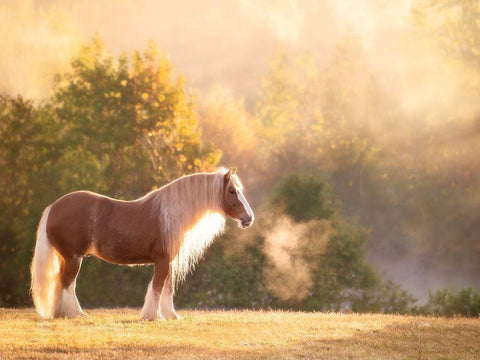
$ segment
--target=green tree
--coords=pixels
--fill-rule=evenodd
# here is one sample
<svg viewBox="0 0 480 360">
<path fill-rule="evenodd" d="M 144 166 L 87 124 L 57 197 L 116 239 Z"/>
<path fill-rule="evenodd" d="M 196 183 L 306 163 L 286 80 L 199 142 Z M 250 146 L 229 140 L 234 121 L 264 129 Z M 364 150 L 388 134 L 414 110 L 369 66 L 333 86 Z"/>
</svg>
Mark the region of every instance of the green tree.
<svg viewBox="0 0 480 360">
<path fill-rule="evenodd" d="M 312 145 L 315 140 L 312 130 L 312 125 L 321 120 L 320 95 L 320 87 L 321 81 L 320 72 L 313 56 L 309 54 L 303 54 L 292 58 L 279 49 L 271 61 L 269 71 L 262 80 L 258 102 L 256 108 L 256 117 L 260 120 L 259 137 L 262 141 L 261 153 L 264 161 L 269 166 L 264 171 L 269 173 L 272 179 L 300 168 L 308 168 L 316 159 L 312 157 Z"/>
<path fill-rule="evenodd" d="M 85 46 L 72 61 L 70 70 L 57 76 L 52 97 L 48 102 L 37 106 L 20 98 L 0 97 L 0 184 L 2 189 L 0 229 L 1 290 L 0 305 L 15 305 L 28 304 L 29 265 L 35 240 L 35 230 L 43 210 L 47 205 L 66 192 L 81 189 L 92 190 L 123 199 L 134 199 L 186 173 L 213 169 L 220 155 L 213 148 L 202 145 L 193 102 L 182 79 L 172 82 L 172 66 L 165 56 L 160 56 L 152 42 L 143 54 L 135 51 L 131 58 L 124 54 L 116 61 L 108 54 L 101 40 L 97 36 L 90 45 Z M 140 305 L 150 274 L 148 269 L 113 266 L 97 260 L 85 260 L 78 282 L 80 300 L 86 305 Z"/>
<path fill-rule="evenodd" d="M 318 171 L 331 174 L 334 191 L 344 203 L 344 211 L 350 216 L 361 213 L 369 206 L 369 195 L 378 191 L 378 185 L 382 180 L 379 168 L 382 158 L 382 146 L 376 139 L 375 135 L 393 123 L 392 104 L 376 81 L 370 69 L 358 37 L 349 34 L 337 46 L 331 61 L 325 69 L 321 69 L 313 56 L 306 54 L 291 56 L 279 50 L 271 62 L 269 70 L 262 82 L 256 114 L 260 122 L 259 137 L 262 141 L 262 145 L 259 149 L 268 168 L 263 171 L 272 179 L 278 178 L 295 171 Z"/>
<path fill-rule="evenodd" d="M 428 301 L 426 305 L 419 309 L 422 313 L 440 316 L 449 316 L 449 317 L 458 315 L 470 317 L 476 317 L 480 315 L 480 296 L 472 287 L 467 287 L 460 290 L 456 293 L 453 292 L 447 288 L 440 289 L 434 292 L 430 290 Z"/>
<path fill-rule="evenodd" d="M 85 46 L 73 61 L 69 71 L 57 77 L 53 99 L 56 118 L 61 129 L 58 141 L 62 150 L 57 166 L 59 177 L 59 193 L 79 189 L 89 189 L 122 199 L 134 199 L 186 173 L 211 170 L 218 161 L 219 154 L 211 148 L 204 148 L 201 143 L 196 114 L 193 108 L 193 100 L 187 91 L 182 77 L 172 83 L 172 66 L 165 56 L 160 56 L 154 44 L 150 43 L 142 55 L 136 50 L 130 60 L 125 53 L 116 61 L 108 54 L 102 41 L 97 36 L 91 45 Z M 133 269 L 111 266 L 95 258 L 85 262 L 78 284 L 80 300 L 86 305 L 139 305 L 144 295 L 146 285 L 151 274 L 150 269 L 141 267 Z"/>
<path fill-rule="evenodd" d="M 319 168 L 324 171 L 331 171 L 336 192 L 344 203 L 349 216 L 362 213 L 368 205 L 368 197 L 377 179 L 378 166 L 381 159 L 381 146 L 377 141 L 375 135 L 388 127 L 390 120 L 390 114 L 383 105 L 387 102 L 370 69 L 360 41 L 355 35 L 349 34 L 340 41 L 336 47 L 330 63 L 325 70 L 325 84 L 321 102 L 322 106 L 322 121 L 316 123 L 313 129 L 318 139 L 316 143 L 316 156 L 319 160 Z"/>
<path fill-rule="evenodd" d="M 225 234 L 218 238 L 207 252 L 204 260 L 200 262 L 197 268 L 179 288 L 176 295 L 176 303 L 180 306 L 199 308 L 265 308 L 274 305 L 272 297 L 267 293 L 263 281 L 262 273 L 266 263 L 266 257 L 262 250 L 263 239 L 258 233 L 250 234 L 248 242 L 234 234 L 239 231 L 236 225 L 230 224 Z"/>
<path fill-rule="evenodd" d="M 61 181 L 65 191 L 77 188 L 88 188 L 124 198 L 136 197 L 184 173 L 210 169 L 218 162 L 218 154 L 210 148 L 202 148 L 192 99 L 188 94 L 182 77 L 172 83 L 172 66 L 165 56 L 160 56 L 154 44 L 150 43 L 143 55 L 135 51 L 130 62 L 125 54 L 120 56 L 117 62 L 107 53 L 101 40 L 97 37 L 90 46 L 85 46 L 80 53 L 72 62 L 71 70 L 57 77 L 53 98 L 57 118 L 63 128 L 59 141 L 64 152 L 59 164 L 61 170 Z"/>
<path fill-rule="evenodd" d="M 45 201 L 52 193 L 48 185 L 52 179 L 50 171 L 55 159 L 55 132 L 53 119 L 48 106 L 37 106 L 21 97 L 13 98 L 6 96 L 0 96 L 0 270 L 0 306 L 24 304 L 29 302 L 28 291 L 29 278 L 28 271 L 28 266 L 30 262 L 32 238 L 37 226 L 36 220 L 40 217 L 42 211 L 41 200 Z"/>
<path fill-rule="evenodd" d="M 318 176 L 292 174 L 279 181 L 268 197 L 268 201 L 258 210 L 255 227 L 249 230 L 248 237 L 231 228 L 211 247 L 195 272 L 178 291 L 177 302 L 191 307 L 242 308 L 278 308 L 317 311 L 337 310 L 397 312 L 402 313 L 408 312 L 415 300 L 397 284 L 383 280 L 371 264 L 366 261 L 366 243 L 370 234 L 366 229 L 354 222 L 348 222 L 339 215 L 339 202 L 335 201 L 325 180 Z"/>
<path fill-rule="evenodd" d="M 271 205 L 276 208 L 276 212 L 282 213 L 287 215 L 298 222 L 319 219 L 330 219 L 338 209 L 335 209 L 330 193 L 330 188 L 328 183 L 321 178 L 311 175 L 302 175 L 290 174 L 280 181 L 280 182 L 274 190 L 270 200 Z"/>
<path fill-rule="evenodd" d="M 311 273 L 311 286 L 307 296 L 296 302 L 295 307 L 311 310 L 350 310 L 360 312 L 377 310 L 387 312 L 406 312 L 415 300 L 397 285 L 390 281 L 383 281 L 373 266 L 366 261 L 366 245 L 370 232 L 354 221 L 347 221 L 341 217 L 339 201 L 335 201 L 325 180 L 317 176 L 304 176 L 296 174 L 287 177 L 279 184 L 270 200 L 277 218 L 279 210 L 298 222 L 304 222 L 303 231 L 300 232 L 300 239 L 292 250 L 290 256 L 300 257 Z M 294 231 L 291 236 L 299 234 Z"/>
</svg>

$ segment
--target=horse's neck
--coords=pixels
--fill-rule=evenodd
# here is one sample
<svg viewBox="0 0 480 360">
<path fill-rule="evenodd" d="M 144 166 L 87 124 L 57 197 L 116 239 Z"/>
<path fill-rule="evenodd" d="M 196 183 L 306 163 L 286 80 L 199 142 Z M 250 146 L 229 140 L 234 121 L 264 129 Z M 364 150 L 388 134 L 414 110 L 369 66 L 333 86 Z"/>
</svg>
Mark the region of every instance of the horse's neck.
<svg viewBox="0 0 480 360">
<path fill-rule="evenodd" d="M 197 174 L 180 179 L 161 190 L 158 194 L 159 197 L 160 209 L 167 226 L 181 232 L 186 231 L 202 218 L 207 212 L 221 212 L 218 189 L 216 189 L 215 185 L 211 182 L 215 180 L 210 174 Z"/>
<path fill-rule="evenodd" d="M 207 212 L 219 212 L 220 210 L 218 187 L 214 183 L 215 179 L 213 174 L 197 174 L 184 179 L 185 181 L 184 192 L 182 194 L 186 206 L 191 208 L 191 221 L 199 220 Z"/>
</svg>

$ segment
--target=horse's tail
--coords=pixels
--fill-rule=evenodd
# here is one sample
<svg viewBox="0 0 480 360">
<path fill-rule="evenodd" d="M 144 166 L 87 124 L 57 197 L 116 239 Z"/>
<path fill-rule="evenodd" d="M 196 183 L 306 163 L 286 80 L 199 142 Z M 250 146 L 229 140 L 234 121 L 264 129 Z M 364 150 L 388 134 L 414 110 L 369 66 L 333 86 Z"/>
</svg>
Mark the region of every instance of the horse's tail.
<svg viewBox="0 0 480 360">
<path fill-rule="evenodd" d="M 45 318 L 53 318 L 56 287 L 59 280 L 58 276 L 60 264 L 58 255 L 48 239 L 46 228 L 48 218 L 50 210 L 50 206 L 45 209 L 38 227 L 36 243 L 34 254 L 31 266 L 31 290 L 35 307 L 39 315 Z"/>
</svg>

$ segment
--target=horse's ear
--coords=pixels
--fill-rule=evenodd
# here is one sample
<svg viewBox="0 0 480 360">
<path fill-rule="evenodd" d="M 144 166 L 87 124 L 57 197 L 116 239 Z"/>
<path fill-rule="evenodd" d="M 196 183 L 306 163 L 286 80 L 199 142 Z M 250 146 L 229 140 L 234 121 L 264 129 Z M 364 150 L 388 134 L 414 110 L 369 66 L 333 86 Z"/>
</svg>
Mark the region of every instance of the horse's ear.
<svg viewBox="0 0 480 360">
<path fill-rule="evenodd" d="M 225 172 L 224 178 L 225 182 L 228 182 L 230 179 L 232 175 L 236 174 L 237 169 L 235 167 L 231 167 L 231 169 L 230 167 L 226 173 Z"/>
<path fill-rule="evenodd" d="M 224 178 L 224 182 L 227 183 L 230 179 L 231 175 L 231 171 L 230 169 L 225 173 Z"/>
</svg>

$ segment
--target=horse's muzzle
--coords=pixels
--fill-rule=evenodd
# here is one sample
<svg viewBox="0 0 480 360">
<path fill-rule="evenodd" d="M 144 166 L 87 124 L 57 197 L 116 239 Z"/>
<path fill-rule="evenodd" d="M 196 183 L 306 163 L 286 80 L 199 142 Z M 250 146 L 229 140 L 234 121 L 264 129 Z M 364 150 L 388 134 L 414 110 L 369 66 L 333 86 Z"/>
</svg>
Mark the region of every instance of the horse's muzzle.
<svg viewBox="0 0 480 360">
<path fill-rule="evenodd" d="M 244 229 L 249 227 L 253 224 L 254 220 L 254 217 L 252 216 L 247 216 L 249 217 L 242 218 L 240 222 L 242 228 Z"/>
</svg>

